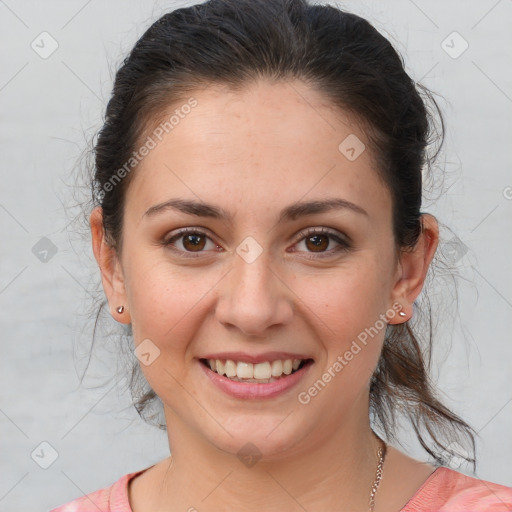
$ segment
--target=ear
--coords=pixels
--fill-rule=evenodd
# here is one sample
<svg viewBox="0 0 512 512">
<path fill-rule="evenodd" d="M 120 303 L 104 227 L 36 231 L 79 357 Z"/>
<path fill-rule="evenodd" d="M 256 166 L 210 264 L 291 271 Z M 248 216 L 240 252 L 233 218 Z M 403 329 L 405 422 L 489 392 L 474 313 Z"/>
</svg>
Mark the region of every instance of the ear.
<svg viewBox="0 0 512 512">
<path fill-rule="evenodd" d="M 115 249 L 108 244 L 105 238 L 105 233 L 103 227 L 103 221 L 102 208 L 98 206 L 92 212 L 90 216 L 90 224 L 92 239 L 93 252 L 101 272 L 102 284 L 108 301 L 110 313 L 114 319 L 121 323 L 130 324 L 130 318 L 127 303 L 127 299 L 121 265 Z M 121 306 L 125 308 L 121 314 L 116 309 Z"/>
<path fill-rule="evenodd" d="M 389 324 L 395 324 L 404 322 L 411 318 L 412 314 L 412 306 L 414 301 L 420 293 L 423 287 L 426 277 L 428 269 L 433 258 L 439 242 L 439 230 L 437 221 L 435 217 L 429 214 L 423 214 L 420 220 L 422 228 L 420 236 L 413 250 L 401 251 L 397 272 L 397 278 L 393 287 L 391 297 L 393 304 L 393 310 L 400 309 L 406 314 L 403 316 L 394 315 L 392 319 L 389 319 Z"/>
</svg>

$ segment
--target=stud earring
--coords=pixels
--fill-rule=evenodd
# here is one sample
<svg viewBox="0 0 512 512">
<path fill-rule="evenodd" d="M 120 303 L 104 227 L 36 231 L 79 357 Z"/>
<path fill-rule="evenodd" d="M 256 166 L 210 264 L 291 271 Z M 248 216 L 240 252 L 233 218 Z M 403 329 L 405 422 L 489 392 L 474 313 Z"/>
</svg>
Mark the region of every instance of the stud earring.
<svg viewBox="0 0 512 512">
<path fill-rule="evenodd" d="M 406 315 L 406 313 L 405 312 L 401 310 L 398 314 L 400 315 L 398 316 L 405 317 Z"/>
<path fill-rule="evenodd" d="M 124 311 L 124 306 L 118 306 L 120 307 L 116 308 L 117 312 L 120 314 L 122 314 Z"/>
</svg>

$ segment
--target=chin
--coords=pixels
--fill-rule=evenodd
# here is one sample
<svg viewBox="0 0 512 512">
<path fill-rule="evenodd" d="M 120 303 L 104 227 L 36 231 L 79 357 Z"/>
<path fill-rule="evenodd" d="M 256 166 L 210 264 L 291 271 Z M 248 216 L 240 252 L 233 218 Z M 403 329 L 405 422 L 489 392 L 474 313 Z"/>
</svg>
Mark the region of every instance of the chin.
<svg viewBox="0 0 512 512">
<path fill-rule="evenodd" d="M 223 430 L 219 437 L 210 438 L 210 443 L 220 450 L 229 454 L 237 456 L 243 463 L 246 457 L 249 461 L 252 458 L 260 460 L 276 460 L 292 454 L 297 446 L 305 436 L 301 433 L 304 429 L 297 429 L 297 418 L 290 419 L 289 424 L 285 425 L 287 421 L 282 415 L 255 419 L 254 415 L 240 415 L 235 418 L 231 418 L 226 426 L 227 432 Z"/>
</svg>

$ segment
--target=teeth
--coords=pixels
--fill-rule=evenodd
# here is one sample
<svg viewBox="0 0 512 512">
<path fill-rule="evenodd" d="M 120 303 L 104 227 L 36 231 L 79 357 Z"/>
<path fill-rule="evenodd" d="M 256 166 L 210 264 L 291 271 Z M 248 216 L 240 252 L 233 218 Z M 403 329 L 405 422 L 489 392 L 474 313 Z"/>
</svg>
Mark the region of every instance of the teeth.
<svg viewBox="0 0 512 512">
<path fill-rule="evenodd" d="M 234 361 L 230 360 L 226 360 L 224 367 L 224 374 L 228 377 L 235 377 L 237 374 L 237 366 Z"/>
<path fill-rule="evenodd" d="M 253 376 L 253 378 L 258 379 L 270 379 L 271 377 L 271 364 L 268 362 L 262 362 L 264 363 L 259 363 L 254 365 Z"/>
<path fill-rule="evenodd" d="M 233 380 L 248 382 L 271 382 L 283 375 L 290 375 L 293 371 L 298 369 L 302 361 L 301 359 L 276 360 L 271 362 L 267 361 L 256 364 L 230 360 L 209 359 L 208 362 L 211 369 L 220 375 L 225 375 Z"/>
<path fill-rule="evenodd" d="M 278 377 L 282 374 L 283 370 L 283 365 L 281 360 L 277 360 L 272 362 L 272 364 L 271 373 L 272 377 Z"/>
<path fill-rule="evenodd" d="M 251 363 L 239 362 L 236 365 L 236 376 L 241 379 L 247 378 L 246 379 L 254 378 L 253 364 Z"/>
</svg>

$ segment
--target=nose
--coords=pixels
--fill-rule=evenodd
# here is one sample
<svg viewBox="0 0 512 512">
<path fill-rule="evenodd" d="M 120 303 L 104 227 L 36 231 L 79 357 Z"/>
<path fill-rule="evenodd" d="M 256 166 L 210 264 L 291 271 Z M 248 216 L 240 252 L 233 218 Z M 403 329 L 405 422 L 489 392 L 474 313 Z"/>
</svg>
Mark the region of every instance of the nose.
<svg viewBox="0 0 512 512">
<path fill-rule="evenodd" d="M 216 313 L 216 319 L 226 327 L 231 329 L 236 328 L 247 336 L 268 336 L 271 327 L 284 326 L 292 321 L 294 310 L 294 294 L 286 284 L 285 276 L 278 275 L 277 271 L 271 267 L 264 251 L 255 261 L 249 263 L 235 253 L 234 260 L 234 267 L 222 282 L 219 292 Z"/>
</svg>

